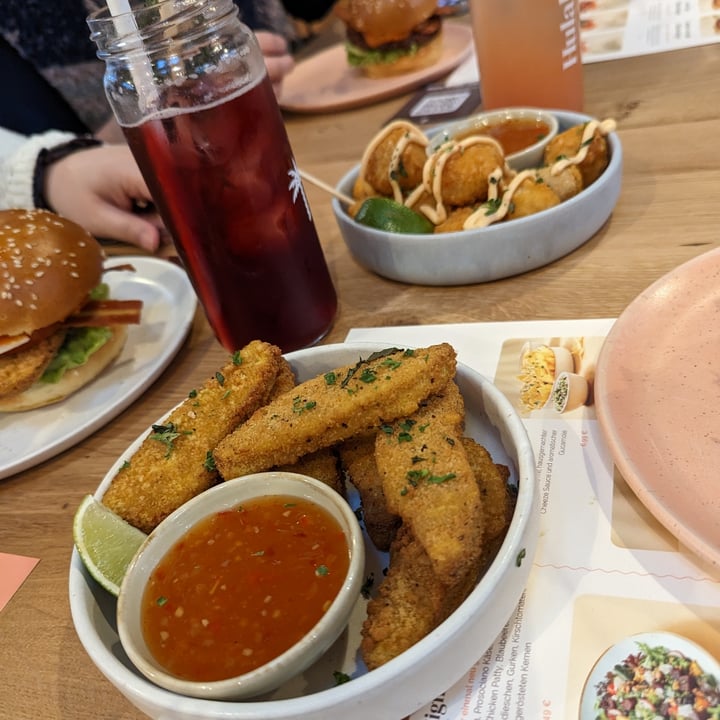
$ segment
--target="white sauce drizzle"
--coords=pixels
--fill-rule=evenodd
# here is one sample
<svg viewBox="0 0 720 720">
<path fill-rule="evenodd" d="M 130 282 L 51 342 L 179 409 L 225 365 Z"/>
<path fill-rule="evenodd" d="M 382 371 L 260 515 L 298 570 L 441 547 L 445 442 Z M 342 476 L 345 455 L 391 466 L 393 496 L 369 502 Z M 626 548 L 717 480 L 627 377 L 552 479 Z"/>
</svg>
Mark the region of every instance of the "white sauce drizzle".
<svg viewBox="0 0 720 720">
<path fill-rule="evenodd" d="M 502 147 L 493 137 L 478 135 L 467 137 L 458 142 L 453 140 L 445 141 L 428 159 L 423 166 L 423 188 L 432 194 L 435 204 L 434 208 L 428 205 L 422 205 L 419 209 L 430 221 L 437 225 L 445 221 L 448 215 L 442 196 L 442 176 L 445 165 L 452 156 L 462 152 L 470 146 L 483 144 L 492 146 L 498 151 L 500 158 L 504 157 Z M 498 168 L 502 174 L 504 169 Z M 415 192 L 408 199 L 412 198 Z"/>
<path fill-rule="evenodd" d="M 511 182 L 507 189 L 503 194 L 502 199 L 496 210 L 492 211 L 492 206 L 487 203 L 483 204 L 464 221 L 463 229 L 471 229 L 485 227 L 502 219 L 507 215 L 514 194 L 523 182 L 527 179 L 535 175 L 534 170 L 524 170 L 516 175 Z M 488 201 L 493 202 L 497 200 L 497 188 L 495 187 L 495 197 L 488 196 Z"/>
<path fill-rule="evenodd" d="M 406 121 L 399 120 L 391 123 L 380 130 L 371 140 L 364 152 L 361 162 L 359 177 L 363 183 L 367 183 L 367 168 L 371 156 L 383 141 L 396 129 L 404 130 L 393 150 L 388 170 L 388 179 L 393 191 L 394 201 L 403 203 L 402 191 L 396 178 L 398 173 L 402 154 L 410 143 L 416 143 L 424 149 L 428 144 L 428 139 L 415 125 Z"/>
<path fill-rule="evenodd" d="M 550 170 L 552 175 L 558 175 L 569 166 L 579 164 L 583 162 L 587 156 L 593 138 L 597 129 L 603 137 L 616 129 L 616 122 L 612 119 L 607 119 L 602 121 L 593 120 L 587 123 L 584 129 L 578 151 L 575 155 L 569 158 L 562 158 L 553 163 Z"/>
</svg>

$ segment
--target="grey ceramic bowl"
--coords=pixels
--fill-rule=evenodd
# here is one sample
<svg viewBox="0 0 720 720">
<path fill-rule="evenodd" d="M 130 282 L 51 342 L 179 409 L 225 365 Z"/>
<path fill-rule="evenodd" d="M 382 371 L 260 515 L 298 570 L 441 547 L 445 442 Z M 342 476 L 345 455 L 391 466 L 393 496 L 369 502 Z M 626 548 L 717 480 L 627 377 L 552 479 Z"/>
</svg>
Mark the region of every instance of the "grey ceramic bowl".
<svg viewBox="0 0 720 720">
<path fill-rule="evenodd" d="M 571 252 L 592 237 L 609 218 L 620 194 L 622 173 L 622 148 L 616 133 L 610 133 L 609 140 L 611 157 L 609 165 L 600 178 L 582 192 L 557 206 L 531 216 L 472 230 L 438 234 L 406 234 L 392 233 L 368 227 L 354 221 L 339 200 L 333 199 L 332 206 L 344 240 L 357 262 L 383 277 L 411 284 L 446 286 L 481 283 L 516 275 L 548 264 Z M 553 111 L 559 122 L 559 132 L 592 119 L 588 115 L 562 111 Z M 359 169 L 359 164 L 341 179 L 336 189 L 349 196 Z"/>
</svg>

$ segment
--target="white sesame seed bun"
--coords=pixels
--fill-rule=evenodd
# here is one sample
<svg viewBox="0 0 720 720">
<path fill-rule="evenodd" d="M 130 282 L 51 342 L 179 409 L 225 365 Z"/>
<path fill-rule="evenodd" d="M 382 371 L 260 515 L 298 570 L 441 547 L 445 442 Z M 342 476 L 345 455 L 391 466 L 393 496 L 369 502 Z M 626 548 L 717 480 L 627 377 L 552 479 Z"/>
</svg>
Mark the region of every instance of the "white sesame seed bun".
<svg viewBox="0 0 720 720">
<path fill-rule="evenodd" d="M 49 211 L 12 209 L 0 212 L 0 335 L 10 336 L 28 334 L 62 321 L 87 301 L 88 293 L 100 283 L 103 269 L 104 252 L 93 236 L 80 226 Z"/>
<path fill-rule="evenodd" d="M 127 326 L 111 326 L 113 333 L 109 340 L 93 353 L 83 365 L 66 371 L 58 383 L 47 383 L 37 382 L 23 392 L 14 394 L 0 399 L 0 413 L 19 412 L 33 409 L 59 402 L 89 383 L 114 361 L 122 350 L 127 336 Z"/>
</svg>

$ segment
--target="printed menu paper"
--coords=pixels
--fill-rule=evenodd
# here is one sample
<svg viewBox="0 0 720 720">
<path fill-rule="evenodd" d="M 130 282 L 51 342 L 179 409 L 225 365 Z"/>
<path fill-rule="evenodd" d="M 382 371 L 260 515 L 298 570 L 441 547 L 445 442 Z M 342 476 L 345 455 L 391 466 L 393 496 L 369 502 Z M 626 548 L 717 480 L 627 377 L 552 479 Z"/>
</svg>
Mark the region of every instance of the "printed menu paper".
<svg viewBox="0 0 720 720">
<path fill-rule="evenodd" d="M 411 716 L 411 720 L 558 720 L 594 718 L 594 713 L 578 715 L 581 702 L 594 704 L 596 677 L 613 668 L 594 667 L 608 647 L 642 633 L 670 632 L 695 642 L 716 658 L 720 658 L 720 582 L 649 514 L 616 470 L 596 420 L 592 391 L 598 356 L 612 319 L 416 326 L 352 329 L 345 340 L 387 342 L 389 346 L 423 346 L 440 342 L 452 343 L 460 361 L 491 379 L 518 408 L 534 448 L 540 496 L 540 539 L 525 593 L 498 638 L 461 680 L 434 701 Z M 571 357 L 570 381 L 558 394 L 528 353 L 545 353 L 549 347 L 558 349 L 557 359 Z"/>
</svg>

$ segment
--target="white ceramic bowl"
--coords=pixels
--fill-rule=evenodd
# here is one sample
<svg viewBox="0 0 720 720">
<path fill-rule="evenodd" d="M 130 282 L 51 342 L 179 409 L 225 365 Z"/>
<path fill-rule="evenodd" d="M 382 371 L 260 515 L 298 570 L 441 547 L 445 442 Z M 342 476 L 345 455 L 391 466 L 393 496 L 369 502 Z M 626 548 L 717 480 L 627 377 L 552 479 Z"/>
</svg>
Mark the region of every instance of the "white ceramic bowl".
<svg viewBox="0 0 720 720">
<path fill-rule="evenodd" d="M 351 218 L 339 200 L 332 199 L 332 207 L 343 238 L 356 261 L 373 272 L 389 279 L 412 284 L 447 286 L 487 282 L 519 274 L 549 264 L 574 250 L 592 237 L 609 218 L 620 194 L 622 171 L 622 151 L 619 139 L 614 132 L 609 135 L 610 162 L 603 174 L 588 188 L 557 206 L 530 216 L 478 229 L 439 234 L 402 234 L 383 231 L 360 224 Z M 553 111 L 558 119 L 560 132 L 567 128 L 590 120 L 590 116 L 569 112 Z M 336 189 L 349 196 L 359 170 L 359 164 L 342 178 Z"/>
<path fill-rule="evenodd" d="M 440 145 L 458 135 L 464 135 L 477 131 L 481 132 L 487 128 L 507 120 L 514 119 L 544 122 L 549 128 L 548 133 L 534 143 L 519 151 L 506 155 L 507 163 L 515 170 L 537 167 L 543 164 L 543 157 L 545 148 L 549 141 L 557 135 L 559 124 L 557 116 L 551 111 L 535 108 L 508 108 L 482 112 L 440 128 L 431 135 L 427 153 L 434 152 Z"/>
<path fill-rule="evenodd" d="M 312 666 L 274 692 L 253 701 L 233 702 L 185 697 L 154 685 L 133 666 L 120 644 L 115 624 L 116 600 L 91 580 L 75 550 L 72 555 L 69 580 L 70 608 L 78 637 L 95 665 L 130 702 L 152 718 L 167 720 L 326 720 L 331 717 L 346 720 L 395 720 L 405 717 L 451 687 L 490 646 L 512 614 L 525 587 L 539 537 L 539 496 L 534 466 L 534 454 L 523 423 L 510 401 L 485 377 L 460 364 L 456 378 L 466 404 L 466 433 L 486 446 L 495 461 L 509 466 L 512 482 L 518 485 L 516 508 L 504 541 L 490 568 L 464 602 L 447 620 L 409 650 L 370 673 L 359 658 L 360 629 L 365 613 L 365 601 L 359 599 L 348 627 L 335 644 Z M 375 343 L 359 343 L 322 346 L 289 354 L 287 358 L 301 381 L 339 366 L 352 363 L 387 345 Z M 387 564 L 387 555 L 377 552 L 367 539 L 365 572 L 379 578 Z M 144 431 L 108 472 L 95 494 L 101 498 L 116 471 L 141 443 Z M 333 675 L 337 670 L 351 676 L 351 681 L 335 686 Z"/>
<path fill-rule="evenodd" d="M 307 668 L 332 645 L 345 628 L 365 582 L 365 558 L 363 534 L 356 516 L 346 501 L 332 488 L 314 479 L 294 473 L 277 471 L 249 475 L 222 483 L 203 493 L 179 508 L 163 521 L 147 538 L 131 562 L 120 589 L 117 608 L 118 631 L 123 648 L 136 668 L 157 685 L 183 695 L 194 697 L 236 699 L 255 696 L 274 689 Z M 228 679 L 211 682 L 194 682 L 180 679 L 166 671 L 156 660 L 147 646 L 142 629 L 142 600 L 149 577 L 160 561 L 179 540 L 202 520 L 221 511 L 231 509 L 255 498 L 275 495 L 290 496 L 309 501 L 325 509 L 340 525 L 348 544 L 350 561 L 347 574 L 337 596 L 321 619 L 301 640 L 275 659 L 248 673 Z"/>
</svg>

